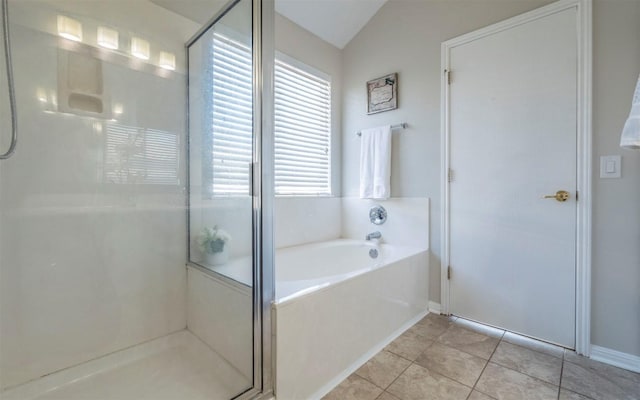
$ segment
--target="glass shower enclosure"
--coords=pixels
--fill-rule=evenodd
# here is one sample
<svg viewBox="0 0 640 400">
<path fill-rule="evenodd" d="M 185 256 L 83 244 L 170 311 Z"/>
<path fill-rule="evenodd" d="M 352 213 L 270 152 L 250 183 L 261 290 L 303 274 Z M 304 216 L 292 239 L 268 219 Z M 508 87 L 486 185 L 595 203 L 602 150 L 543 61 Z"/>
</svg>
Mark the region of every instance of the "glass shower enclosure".
<svg viewBox="0 0 640 400">
<path fill-rule="evenodd" d="M 256 0 L 214 1 L 141 0 L 126 2 L 103 0 L 7 0 L 17 110 L 18 142 L 12 157 L 0 161 L 0 399 L 209 399 L 254 398 L 271 393 L 271 329 L 268 309 L 273 296 L 270 123 L 273 2 Z M 11 117 L 4 57 L 0 61 L 0 154 L 11 146 Z M 224 149 L 224 135 L 244 134 L 246 147 Z M 238 188 L 234 193 L 226 193 L 225 178 Z"/>
</svg>

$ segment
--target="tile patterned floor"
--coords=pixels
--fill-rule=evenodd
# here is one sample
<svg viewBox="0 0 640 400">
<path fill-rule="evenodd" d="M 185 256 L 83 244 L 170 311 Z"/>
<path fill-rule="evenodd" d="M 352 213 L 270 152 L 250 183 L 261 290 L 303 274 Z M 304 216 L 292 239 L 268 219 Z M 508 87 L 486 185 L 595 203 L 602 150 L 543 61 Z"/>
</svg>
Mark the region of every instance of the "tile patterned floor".
<svg viewBox="0 0 640 400">
<path fill-rule="evenodd" d="M 331 392 L 325 396 L 324 400 L 538 400 L 640 400 L 640 375 L 579 356 L 573 352 L 551 345 L 461 319 L 429 314 L 372 358 Z"/>
</svg>

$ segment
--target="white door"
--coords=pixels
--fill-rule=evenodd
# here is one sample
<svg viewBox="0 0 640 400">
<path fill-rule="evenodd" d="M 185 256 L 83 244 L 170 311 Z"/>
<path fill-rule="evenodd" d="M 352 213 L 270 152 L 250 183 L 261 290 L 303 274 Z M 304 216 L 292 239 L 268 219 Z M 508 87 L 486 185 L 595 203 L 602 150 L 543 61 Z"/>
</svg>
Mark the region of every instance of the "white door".
<svg viewBox="0 0 640 400">
<path fill-rule="evenodd" d="M 575 318 L 577 143 L 577 18 L 575 9 L 568 9 L 509 28 L 452 48 L 450 52 L 450 166 L 453 174 L 450 186 L 450 310 L 453 314 L 572 348 L 575 344 Z M 567 191 L 570 197 L 564 202 L 542 197 L 561 190 Z"/>
</svg>

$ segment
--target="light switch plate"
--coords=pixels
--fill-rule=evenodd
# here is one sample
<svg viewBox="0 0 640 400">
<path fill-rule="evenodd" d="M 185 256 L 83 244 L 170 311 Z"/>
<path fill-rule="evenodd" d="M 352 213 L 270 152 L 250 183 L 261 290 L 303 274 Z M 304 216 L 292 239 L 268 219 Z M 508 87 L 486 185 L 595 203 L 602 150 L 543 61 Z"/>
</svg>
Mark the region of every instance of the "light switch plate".
<svg viewBox="0 0 640 400">
<path fill-rule="evenodd" d="M 600 178 L 621 178 L 621 155 L 613 155 L 611 156 L 600 156 Z"/>
</svg>

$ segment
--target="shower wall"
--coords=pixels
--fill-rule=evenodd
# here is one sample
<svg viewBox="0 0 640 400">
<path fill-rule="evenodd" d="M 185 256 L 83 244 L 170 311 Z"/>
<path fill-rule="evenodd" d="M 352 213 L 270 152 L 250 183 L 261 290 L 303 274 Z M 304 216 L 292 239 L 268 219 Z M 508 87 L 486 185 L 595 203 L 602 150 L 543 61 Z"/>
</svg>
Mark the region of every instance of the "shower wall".
<svg viewBox="0 0 640 400">
<path fill-rule="evenodd" d="M 199 25 L 146 1 L 127 2 L 126 8 L 108 1 L 10 1 L 11 27 L 20 132 L 19 150 L 0 168 L 0 388 L 6 388 L 185 328 L 186 324 L 185 99 L 184 43 Z M 95 117 L 89 112 L 59 111 L 68 108 L 59 94 L 77 73 L 77 66 L 91 66 L 102 86 L 103 115 Z M 57 37 L 56 18 L 59 13 L 82 22 L 84 35 L 81 44 Z M 120 52 L 96 47 L 97 25 L 105 25 L 120 32 Z M 127 55 L 129 37 L 138 35 L 151 43 L 151 59 L 145 62 Z M 177 71 L 167 71 L 156 66 L 159 50 L 175 53 Z M 2 135 L 6 133 L 7 120 L 4 99 L 2 105 Z M 72 71 L 66 75 L 60 68 Z"/>
</svg>

